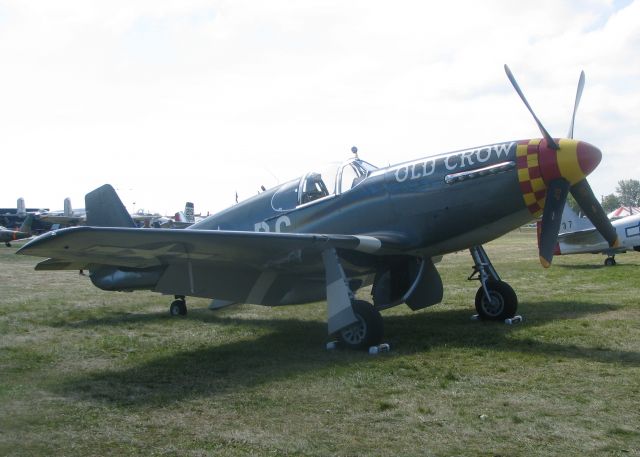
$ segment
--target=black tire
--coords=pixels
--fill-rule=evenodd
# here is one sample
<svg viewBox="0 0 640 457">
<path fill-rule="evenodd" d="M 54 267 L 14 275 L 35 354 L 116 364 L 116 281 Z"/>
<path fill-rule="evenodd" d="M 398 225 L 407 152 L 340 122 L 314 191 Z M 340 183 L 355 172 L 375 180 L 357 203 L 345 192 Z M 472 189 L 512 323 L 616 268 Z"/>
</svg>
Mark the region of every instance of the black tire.
<svg viewBox="0 0 640 457">
<path fill-rule="evenodd" d="M 488 320 L 500 321 L 514 316 L 517 310 L 518 302 L 516 294 L 508 283 L 501 281 L 487 281 L 487 288 L 492 300 L 489 302 L 481 286 L 476 293 L 475 302 L 476 310 L 481 319 Z"/>
<path fill-rule="evenodd" d="M 179 315 L 183 316 L 187 314 L 187 310 L 186 303 L 184 300 L 178 299 L 172 302 L 169 309 L 169 312 L 171 316 L 179 316 Z"/>
<path fill-rule="evenodd" d="M 611 257 L 609 257 L 605 259 L 604 264 L 606 266 L 615 266 L 616 264 L 615 258 Z"/>
<path fill-rule="evenodd" d="M 384 325 L 382 315 L 370 303 L 360 300 L 354 300 L 352 306 L 354 313 L 359 320 L 352 325 L 343 329 L 339 333 L 339 338 L 345 346 L 354 349 L 364 349 L 381 343 L 384 332 Z"/>
</svg>

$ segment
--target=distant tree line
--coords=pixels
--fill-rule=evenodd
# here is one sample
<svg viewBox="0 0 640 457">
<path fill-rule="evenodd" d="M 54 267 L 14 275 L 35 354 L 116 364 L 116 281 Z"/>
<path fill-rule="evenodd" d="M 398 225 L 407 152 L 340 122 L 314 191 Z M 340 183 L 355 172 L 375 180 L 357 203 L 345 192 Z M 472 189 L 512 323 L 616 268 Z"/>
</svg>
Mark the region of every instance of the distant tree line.
<svg viewBox="0 0 640 457">
<path fill-rule="evenodd" d="M 633 179 L 619 180 L 615 193 L 603 196 L 601 204 L 605 212 L 608 213 L 622 206 L 640 206 L 640 181 Z M 573 210 L 577 213 L 581 212 L 580 208 L 573 197 L 569 193 L 568 203 Z"/>
</svg>

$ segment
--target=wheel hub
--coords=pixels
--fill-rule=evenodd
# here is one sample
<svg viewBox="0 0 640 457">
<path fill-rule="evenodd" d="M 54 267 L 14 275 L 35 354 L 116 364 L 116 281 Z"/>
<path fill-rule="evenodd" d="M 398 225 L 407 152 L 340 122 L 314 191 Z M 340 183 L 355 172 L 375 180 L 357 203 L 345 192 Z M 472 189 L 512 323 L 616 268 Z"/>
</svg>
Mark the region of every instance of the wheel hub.
<svg viewBox="0 0 640 457">
<path fill-rule="evenodd" d="M 357 320 L 359 321 L 344 329 L 340 332 L 343 340 L 347 343 L 352 345 L 356 345 L 361 343 L 365 339 L 367 332 L 367 327 L 366 323 L 363 318 L 356 314 Z"/>
<path fill-rule="evenodd" d="M 504 300 L 502 296 L 494 291 L 489 291 L 490 301 L 485 297 L 483 297 L 482 302 L 482 306 L 487 315 L 494 316 L 500 315 L 504 307 Z"/>
</svg>

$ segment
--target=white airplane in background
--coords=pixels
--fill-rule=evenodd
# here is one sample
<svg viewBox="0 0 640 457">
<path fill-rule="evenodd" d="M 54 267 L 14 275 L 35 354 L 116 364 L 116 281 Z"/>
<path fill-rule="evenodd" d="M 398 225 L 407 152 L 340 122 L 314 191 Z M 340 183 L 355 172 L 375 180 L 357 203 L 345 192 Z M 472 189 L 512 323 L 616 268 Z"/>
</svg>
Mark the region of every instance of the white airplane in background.
<svg viewBox="0 0 640 457">
<path fill-rule="evenodd" d="M 86 220 L 86 209 L 73 209 L 70 198 L 64 198 L 64 210 L 50 211 L 42 213 L 37 217 L 41 220 L 50 223 L 53 225 L 57 224 L 59 229 L 62 226 L 72 226 L 84 224 Z"/>
<path fill-rule="evenodd" d="M 588 219 L 578 216 L 569 206 L 565 204 L 558 241 L 554 255 L 564 255 L 588 253 L 595 254 L 601 253 L 607 255 L 603 265 L 610 266 L 616 265 L 615 254 L 624 253 L 630 250 L 640 251 L 640 214 L 635 214 L 612 221 L 613 226 L 617 233 L 620 244 L 617 248 L 610 247 L 608 242 L 602 237 Z"/>
<path fill-rule="evenodd" d="M 138 225 L 145 228 L 171 228 L 180 229 L 188 227 L 198 221 L 194 213 L 194 204 L 191 202 L 186 202 L 184 210 L 176 212 L 174 216 L 163 216 L 157 213 L 153 214 L 144 212 L 144 210 L 140 210 L 136 213 L 130 215 L 134 221 Z M 202 219 L 198 214 L 198 220 Z"/>
<path fill-rule="evenodd" d="M 194 204 L 191 202 L 186 202 L 184 211 L 176 212 L 173 218 L 171 226 L 173 228 L 185 228 L 191 225 L 204 219 L 199 213 L 197 216 L 194 212 Z"/>
</svg>

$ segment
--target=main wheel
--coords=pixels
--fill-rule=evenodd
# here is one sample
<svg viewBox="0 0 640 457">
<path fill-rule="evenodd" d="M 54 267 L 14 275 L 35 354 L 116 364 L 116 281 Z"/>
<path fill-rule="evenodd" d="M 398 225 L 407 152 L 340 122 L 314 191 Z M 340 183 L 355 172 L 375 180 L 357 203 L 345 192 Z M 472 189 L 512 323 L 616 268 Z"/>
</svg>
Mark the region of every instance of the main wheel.
<svg viewBox="0 0 640 457">
<path fill-rule="evenodd" d="M 615 266 L 616 264 L 615 258 L 613 257 L 607 257 L 604 262 L 604 265 L 607 266 Z"/>
<path fill-rule="evenodd" d="M 384 330 L 383 320 L 381 314 L 370 303 L 360 300 L 355 300 L 352 304 L 353 311 L 358 321 L 355 323 L 341 330 L 339 334 L 341 341 L 348 347 L 355 349 L 364 349 L 378 344 L 382 341 Z"/>
<path fill-rule="evenodd" d="M 478 289 L 475 299 L 475 306 L 480 318 L 488 320 L 494 320 L 498 321 L 513 317 L 517 310 L 518 302 L 517 297 L 513 289 L 506 282 L 500 281 L 488 281 L 486 285 L 491 300 L 488 300 L 482 287 Z"/>
<path fill-rule="evenodd" d="M 187 314 L 187 310 L 186 303 L 185 301 L 181 299 L 177 299 L 172 302 L 169 309 L 169 312 L 171 316 L 185 315 Z"/>
</svg>

